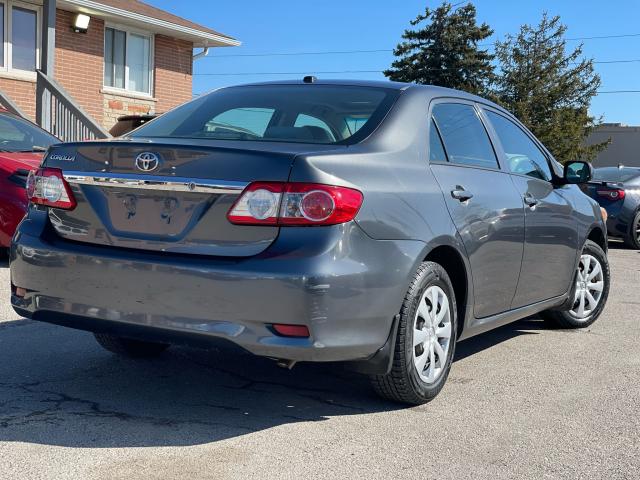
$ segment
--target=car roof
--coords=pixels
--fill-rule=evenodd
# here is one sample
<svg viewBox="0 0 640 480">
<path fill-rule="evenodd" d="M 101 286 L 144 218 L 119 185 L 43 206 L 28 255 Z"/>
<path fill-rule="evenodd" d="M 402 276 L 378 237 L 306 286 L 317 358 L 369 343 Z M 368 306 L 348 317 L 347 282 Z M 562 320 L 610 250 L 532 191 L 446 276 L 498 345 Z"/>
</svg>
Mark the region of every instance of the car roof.
<svg viewBox="0 0 640 480">
<path fill-rule="evenodd" d="M 288 85 L 325 85 L 348 86 L 353 86 L 381 88 L 396 90 L 418 89 L 435 93 L 441 95 L 454 95 L 457 97 L 473 99 L 491 103 L 487 99 L 459 90 L 439 86 L 379 80 L 364 80 L 342 79 L 316 79 L 312 82 L 305 82 L 304 79 L 291 79 L 241 84 L 223 88 L 233 88 L 253 86 Z"/>
<path fill-rule="evenodd" d="M 470 101 L 482 103 L 493 107 L 501 111 L 508 113 L 504 108 L 485 98 L 459 90 L 439 86 L 379 80 L 330 79 L 320 79 L 316 78 L 311 82 L 305 82 L 303 77 L 298 79 L 280 80 L 242 84 L 225 87 L 222 88 L 236 88 L 260 86 L 293 85 L 321 85 L 352 86 L 389 89 L 393 90 L 404 91 L 408 90 L 421 92 L 427 96 L 434 97 L 453 97 Z"/>
<path fill-rule="evenodd" d="M 413 84 L 398 82 L 387 81 L 365 80 L 339 79 L 316 79 L 312 82 L 305 82 L 303 78 L 295 79 L 279 80 L 260 82 L 255 82 L 227 87 L 228 88 L 255 86 L 284 85 L 327 85 L 350 86 L 372 87 L 402 90 L 412 86 Z"/>
</svg>

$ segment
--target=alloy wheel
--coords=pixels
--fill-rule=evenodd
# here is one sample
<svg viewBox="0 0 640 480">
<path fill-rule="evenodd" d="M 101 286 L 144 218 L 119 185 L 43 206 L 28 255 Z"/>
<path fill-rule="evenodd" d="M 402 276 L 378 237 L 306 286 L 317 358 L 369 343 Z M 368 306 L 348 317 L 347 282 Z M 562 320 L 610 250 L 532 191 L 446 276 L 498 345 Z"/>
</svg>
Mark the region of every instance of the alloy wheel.
<svg viewBox="0 0 640 480">
<path fill-rule="evenodd" d="M 413 345 L 413 358 L 416 369 L 422 381 L 428 384 L 434 384 L 442 374 L 446 365 L 451 342 L 452 329 L 450 305 L 448 297 L 439 286 L 431 286 L 425 290 L 420 300 L 414 320 Z"/>
<path fill-rule="evenodd" d="M 590 317 L 597 307 L 602 297 L 604 286 L 604 273 L 600 262 L 593 256 L 586 254 L 581 256 L 578 268 L 574 301 L 570 314 L 578 320 L 585 320 Z"/>
</svg>

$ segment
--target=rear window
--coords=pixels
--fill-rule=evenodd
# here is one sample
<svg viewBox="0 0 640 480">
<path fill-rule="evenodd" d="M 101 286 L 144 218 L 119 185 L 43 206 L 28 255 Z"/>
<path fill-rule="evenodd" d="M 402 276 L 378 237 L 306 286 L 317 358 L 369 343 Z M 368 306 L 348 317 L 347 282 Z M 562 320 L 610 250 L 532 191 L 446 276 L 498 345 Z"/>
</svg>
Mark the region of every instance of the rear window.
<svg viewBox="0 0 640 480">
<path fill-rule="evenodd" d="M 5 152 L 30 152 L 45 149 L 52 145 L 61 142 L 57 138 L 51 135 L 37 126 L 31 123 L 9 114 L 0 114 L 0 151 Z"/>
<path fill-rule="evenodd" d="M 272 141 L 329 144 L 353 144 L 367 137 L 380 123 L 399 94 L 397 90 L 384 88 L 330 85 L 269 85 L 224 88 L 201 97 L 170 112 L 132 133 L 132 137 L 151 137 L 251 141 Z"/>
<path fill-rule="evenodd" d="M 614 168 L 612 169 L 596 169 L 594 173 L 594 180 L 597 181 L 616 182 L 629 183 L 635 183 L 640 180 L 640 170 Z"/>
</svg>

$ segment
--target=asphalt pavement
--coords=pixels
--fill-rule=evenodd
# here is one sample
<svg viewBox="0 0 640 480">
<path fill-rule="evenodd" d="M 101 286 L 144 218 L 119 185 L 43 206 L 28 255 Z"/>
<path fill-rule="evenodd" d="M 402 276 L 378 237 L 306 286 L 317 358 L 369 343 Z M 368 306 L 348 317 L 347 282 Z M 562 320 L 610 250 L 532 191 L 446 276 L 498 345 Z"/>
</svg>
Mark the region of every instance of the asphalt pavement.
<svg viewBox="0 0 640 480">
<path fill-rule="evenodd" d="M 11 310 L 8 300 L 9 273 L 6 263 L 0 262 L 0 479 L 164 479 L 465 479 L 564 478 L 605 479 L 640 479 L 640 253 L 615 245 L 610 251 L 613 279 L 609 303 L 602 317 L 589 329 L 573 331 L 547 329 L 539 318 L 530 318 L 460 343 L 448 383 L 439 397 L 428 405 L 410 408 L 377 399 L 364 378 L 335 366 L 300 364 L 290 371 L 280 369 L 272 362 L 226 347 L 209 351 L 175 347 L 156 360 L 135 361 L 118 358 L 99 348 L 90 334 L 21 319 Z"/>
</svg>

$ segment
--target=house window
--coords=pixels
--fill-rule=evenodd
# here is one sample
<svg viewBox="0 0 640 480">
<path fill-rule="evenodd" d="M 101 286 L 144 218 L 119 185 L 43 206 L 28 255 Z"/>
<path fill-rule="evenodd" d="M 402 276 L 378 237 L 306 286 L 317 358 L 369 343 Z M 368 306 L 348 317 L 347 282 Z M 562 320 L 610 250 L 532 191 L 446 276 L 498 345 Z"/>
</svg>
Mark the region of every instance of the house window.
<svg viewBox="0 0 640 480">
<path fill-rule="evenodd" d="M 0 69 L 7 71 L 35 72 L 38 67 L 39 59 L 39 50 L 38 46 L 39 38 L 39 9 L 31 5 L 17 1 L 6 0 L 0 2 L 0 32 L 3 42 L 3 47 L 0 51 Z"/>
<path fill-rule="evenodd" d="M 104 86 L 137 93 L 151 94 L 152 60 L 152 36 L 141 33 L 118 28 L 106 27 L 105 32 L 105 55 Z"/>
</svg>

